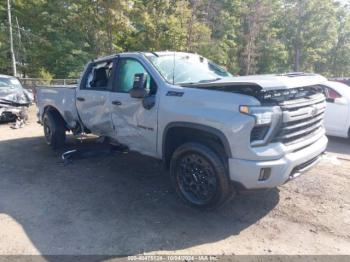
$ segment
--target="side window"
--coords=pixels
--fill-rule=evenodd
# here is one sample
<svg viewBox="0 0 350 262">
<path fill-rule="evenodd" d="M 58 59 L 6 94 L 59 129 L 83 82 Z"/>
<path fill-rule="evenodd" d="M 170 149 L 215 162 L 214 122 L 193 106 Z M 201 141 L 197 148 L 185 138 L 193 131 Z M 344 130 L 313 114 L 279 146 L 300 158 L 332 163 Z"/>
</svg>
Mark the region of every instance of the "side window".
<svg viewBox="0 0 350 262">
<path fill-rule="evenodd" d="M 133 59 L 120 59 L 118 63 L 117 74 L 117 80 L 116 91 L 119 92 L 127 93 L 131 90 L 133 86 L 134 78 L 135 74 L 144 73 L 148 74 L 147 85 L 146 87 L 149 91 L 153 86 L 154 88 L 154 82 L 141 63 Z"/>
<path fill-rule="evenodd" d="M 83 89 L 100 90 L 106 90 L 108 89 L 108 85 L 110 80 L 112 71 L 113 63 L 112 61 L 107 61 L 105 62 L 99 63 L 94 65 L 91 70 L 86 79 L 85 88 Z"/>
</svg>

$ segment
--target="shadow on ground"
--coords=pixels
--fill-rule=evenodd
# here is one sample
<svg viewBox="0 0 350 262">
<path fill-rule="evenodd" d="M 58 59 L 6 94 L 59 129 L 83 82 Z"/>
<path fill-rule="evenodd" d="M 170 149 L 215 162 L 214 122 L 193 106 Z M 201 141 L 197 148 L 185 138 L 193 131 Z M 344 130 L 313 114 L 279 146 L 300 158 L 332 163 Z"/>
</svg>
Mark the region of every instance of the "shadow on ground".
<svg viewBox="0 0 350 262">
<path fill-rule="evenodd" d="M 75 160 L 72 164 L 65 166 L 60 161 L 60 152 L 51 151 L 43 141 L 42 137 L 0 141 L 0 213 L 8 214 L 20 224 L 36 248 L 43 254 L 76 254 L 124 255 L 163 250 L 177 250 L 222 240 L 232 235 L 236 235 L 259 220 L 275 207 L 279 200 L 279 194 L 277 189 L 239 196 L 217 211 L 207 212 L 196 211 L 182 204 L 171 188 L 167 174 L 162 168 L 160 163 L 150 158 L 134 153 L 125 154 L 119 153 L 106 157 Z M 78 142 L 70 141 L 68 148 L 82 147 Z M 95 142 L 89 141 L 90 147 Z"/>
<path fill-rule="evenodd" d="M 329 141 L 327 149 L 327 152 L 336 153 L 334 154 L 350 155 L 350 139 L 343 138 L 337 137 L 328 136 Z"/>
</svg>

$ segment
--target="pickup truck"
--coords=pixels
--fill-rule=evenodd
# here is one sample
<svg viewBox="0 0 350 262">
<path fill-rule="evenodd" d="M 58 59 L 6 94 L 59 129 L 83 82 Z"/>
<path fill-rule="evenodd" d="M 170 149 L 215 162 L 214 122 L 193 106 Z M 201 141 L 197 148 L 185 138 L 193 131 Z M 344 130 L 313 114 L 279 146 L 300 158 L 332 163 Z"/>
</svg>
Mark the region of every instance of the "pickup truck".
<svg viewBox="0 0 350 262">
<path fill-rule="evenodd" d="M 37 90 L 38 121 L 42 123 L 47 144 L 53 148 L 64 146 L 66 132 L 71 130 L 74 134 L 89 133 L 108 138 L 111 142 L 126 146 L 130 150 L 162 160 L 164 167 L 170 171 L 170 178 L 177 193 L 181 199 L 191 206 L 202 209 L 209 209 L 219 206 L 240 190 L 274 188 L 298 176 L 316 164 L 327 145 L 323 120 L 325 105 L 324 89 L 320 86 L 327 79 L 317 74 L 297 73 L 234 77 L 224 69 L 200 55 L 180 52 L 132 52 L 113 55 L 88 62 L 77 87 L 41 88 Z"/>
</svg>

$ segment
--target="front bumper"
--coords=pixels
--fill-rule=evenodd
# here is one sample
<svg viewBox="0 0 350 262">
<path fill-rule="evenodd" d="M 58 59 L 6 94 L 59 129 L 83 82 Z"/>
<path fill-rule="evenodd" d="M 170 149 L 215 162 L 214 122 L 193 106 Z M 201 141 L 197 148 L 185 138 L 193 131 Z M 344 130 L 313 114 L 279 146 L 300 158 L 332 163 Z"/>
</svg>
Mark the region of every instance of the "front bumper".
<svg viewBox="0 0 350 262">
<path fill-rule="evenodd" d="M 0 122 L 7 121 L 12 121 L 16 119 L 19 114 L 20 114 L 21 110 L 16 108 L 13 109 L 9 108 L 0 108 Z"/>
<path fill-rule="evenodd" d="M 316 164 L 319 157 L 326 149 L 328 140 L 326 136 L 322 136 L 321 138 L 312 144 L 300 150 L 286 154 L 285 156 L 277 160 L 267 161 L 255 161 L 236 159 L 229 159 L 229 172 L 231 180 L 240 184 L 246 189 L 273 188 L 278 186 L 310 169 L 310 168 Z M 260 172 L 262 168 L 270 168 L 271 172 L 269 179 L 259 181 Z"/>
</svg>

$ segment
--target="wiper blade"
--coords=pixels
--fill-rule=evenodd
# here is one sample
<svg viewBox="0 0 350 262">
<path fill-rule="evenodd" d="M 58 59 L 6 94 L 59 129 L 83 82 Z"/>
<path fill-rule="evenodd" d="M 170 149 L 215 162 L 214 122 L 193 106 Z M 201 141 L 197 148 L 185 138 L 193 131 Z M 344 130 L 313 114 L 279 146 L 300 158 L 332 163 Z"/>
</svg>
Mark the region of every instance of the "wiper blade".
<svg viewBox="0 0 350 262">
<path fill-rule="evenodd" d="M 197 82 L 199 83 L 209 83 L 217 81 L 223 79 L 221 78 L 216 78 L 215 79 L 211 79 L 201 80 Z"/>
<path fill-rule="evenodd" d="M 20 106 L 27 106 L 31 104 L 30 102 L 15 101 L 6 99 L 0 98 L 0 103 L 4 105 Z"/>
<path fill-rule="evenodd" d="M 175 84 L 182 85 L 195 85 L 201 83 L 210 83 L 223 79 L 221 78 L 217 78 L 213 79 L 201 80 L 197 82 L 183 82 L 177 83 Z"/>
</svg>

